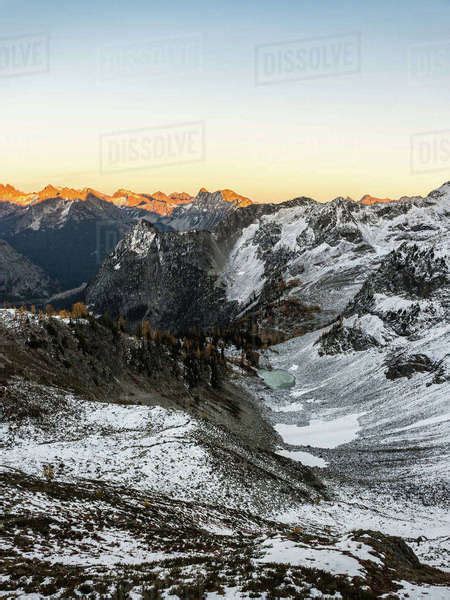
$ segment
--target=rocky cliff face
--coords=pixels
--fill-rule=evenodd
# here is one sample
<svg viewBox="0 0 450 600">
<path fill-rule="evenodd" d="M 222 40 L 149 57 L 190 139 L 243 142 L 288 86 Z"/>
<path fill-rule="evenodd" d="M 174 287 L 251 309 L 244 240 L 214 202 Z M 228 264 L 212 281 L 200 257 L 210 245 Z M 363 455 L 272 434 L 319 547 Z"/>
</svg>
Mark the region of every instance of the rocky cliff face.
<svg viewBox="0 0 450 600">
<path fill-rule="evenodd" d="M 152 225 L 148 219 L 140 221 L 129 234 L 120 242 L 115 250 L 106 260 L 88 289 L 87 300 L 99 314 L 107 310 L 114 316 L 123 315 L 134 324 L 145 318 L 157 327 L 178 331 L 195 327 L 207 327 L 226 323 L 239 308 L 238 303 L 226 299 L 226 282 L 221 276 L 229 254 L 234 244 L 240 237 L 242 229 L 260 215 L 276 210 L 275 205 L 250 205 L 239 210 L 233 209 L 213 233 L 206 230 L 179 232 L 161 231 L 161 222 Z"/>
<path fill-rule="evenodd" d="M 377 313 L 377 306 L 388 305 L 381 300 L 386 297 L 407 299 L 413 306 L 424 300 L 429 300 L 436 297 L 442 297 L 443 304 L 447 309 L 448 300 L 445 296 L 445 291 L 448 285 L 448 266 L 444 248 L 439 243 L 434 246 L 421 246 L 404 242 L 399 248 L 393 251 L 383 259 L 378 270 L 368 277 L 360 290 L 346 308 L 344 312 L 345 317 L 354 314 L 360 315 L 370 312 Z"/>
<path fill-rule="evenodd" d="M 195 327 L 206 327 L 224 319 L 226 314 L 225 292 L 217 277 L 224 261 L 221 251 L 213 236 L 207 231 L 190 232 L 183 234 L 159 231 L 146 221 L 141 221 L 125 237 L 106 260 L 88 291 L 87 300 L 99 314 L 108 311 L 114 316 L 122 315 L 134 324 L 144 319 L 150 321 L 153 326 L 178 332 Z"/>
<path fill-rule="evenodd" d="M 427 329 L 449 322 L 450 318 L 448 257 L 444 255 L 445 249 L 428 246 L 420 247 L 416 244 L 409 244 L 405 242 L 398 249 L 393 251 L 383 259 L 378 269 L 370 275 L 354 298 L 349 302 L 338 322 L 320 338 L 319 354 L 335 354 L 343 352 L 365 350 L 371 347 L 387 347 L 400 338 L 416 337 L 425 335 Z M 432 361 L 426 358 L 416 361 L 420 368 L 432 365 Z M 392 358 L 394 365 L 398 362 L 397 358 Z"/>
</svg>

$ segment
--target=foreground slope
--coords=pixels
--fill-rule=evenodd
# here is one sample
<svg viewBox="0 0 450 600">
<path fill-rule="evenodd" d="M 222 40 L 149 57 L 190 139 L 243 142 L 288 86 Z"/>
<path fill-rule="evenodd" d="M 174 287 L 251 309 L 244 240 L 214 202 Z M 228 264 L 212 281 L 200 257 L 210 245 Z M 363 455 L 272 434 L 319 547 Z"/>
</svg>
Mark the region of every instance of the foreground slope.
<svg viewBox="0 0 450 600">
<path fill-rule="evenodd" d="M 94 476 L 99 480 L 172 494 L 176 497 L 199 501 L 204 498 L 234 507 L 256 507 L 267 514 L 286 503 L 321 497 L 326 491 L 310 469 L 293 465 L 272 452 L 275 435 L 247 394 L 242 394 L 227 374 L 227 365 L 210 345 L 201 350 L 193 346 L 193 342 L 139 340 L 90 320 L 51 318 L 10 310 L 1 311 L 1 332 L 0 347 L 5 360 L 1 367 L 3 417 L 5 426 L 2 440 L 10 449 L 4 456 L 4 463 L 12 467 L 20 464 L 23 471 L 31 475 L 41 476 L 47 463 L 52 464 L 56 472 L 69 481 Z"/>
<path fill-rule="evenodd" d="M 89 319 L 60 319 L 10 310 L 0 312 L 2 419 L 1 426 L 3 527 L 1 588 L 7 597 L 23 597 L 28 593 L 54 598 L 88 595 L 98 598 L 159 598 L 170 592 L 173 597 L 215 598 L 218 592 L 230 597 L 263 597 L 267 593 L 295 598 L 358 597 L 375 598 L 387 593 L 398 599 L 413 590 L 417 597 L 444 598 L 449 577 L 428 554 L 436 548 L 431 544 L 420 562 L 401 538 L 375 531 L 384 523 L 369 520 L 350 528 L 326 522 L 330 509 L 338 520 L 343 511 L 335 505 L 334 482 L 324 487 L 315 471 L 277 450 L 283 439 L 265 422 L 245 386 L 267 398 L 268 390 L 229 366 L 219 365 L 218 377 L 212 378 L 211 353 L 192 355 L 168 342 L 134 338 Z M 433 516 L 436 527 L 442 517 L 436 512 Z M 336 471 L 346 473 L 345 460 Z"/>
</svg>

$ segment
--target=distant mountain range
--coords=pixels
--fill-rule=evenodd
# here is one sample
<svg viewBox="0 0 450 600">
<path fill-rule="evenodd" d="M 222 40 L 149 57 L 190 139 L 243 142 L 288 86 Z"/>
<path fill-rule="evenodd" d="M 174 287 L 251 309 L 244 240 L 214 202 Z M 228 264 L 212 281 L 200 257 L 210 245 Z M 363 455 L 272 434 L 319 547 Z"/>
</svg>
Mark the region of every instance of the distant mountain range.
<svg viewBox="0 0 450 600">
<path fill-rule="evenodd" d="M 8 184 L 0 184 L 0 202 L 6 202 L 21 206 L 34 205 L 50 199 L 58 199 L 70 201 L 85 201 L 90 198 L 94 197 L 121 207 L 138 208 L 160 215 L 166 216 L 172 214 L 176 207 L 190 203 L 195 198 L 186 192 L 173 192 L 169 194 L 159 191 L 152 193 L 142 193 L 120 188 L 111 195 L 89 188 L 78 189 L 66 187 L 56 187 L 49 184 L 39 191 L 28 193 L 23 192 Z M 224 201 L 241 206 L 246 206 L 252 203 L 250 199 L 240 195 L 232 190 L 227 189 L 219 191 Z M 198 194 L 209 193 L 203 187 Z"/>
<path fill-rule="evenodd" d="M 134 223 L 142 219 L 149 221 L 160 231 L 182 231 L 194 229 L 211 229 L 231 212 L 252 204 L 251 200 L 229 189 L 210 193 L 203 187 L 195 198 L 184 192 L 141 194 L 122 189 L 110 196 L 89 188 L 78 190 L 66 187 L 59 188 L 48 185 L 39 192 L 27 194 L 9 185 L 0 185 L 0 238 L 21 255 L 22 260 L 42 270 L 52 283 L 52 292 L 78 288 L 94 277 L 103 261 Z M 21 290 L 20 294 L 9 292 L 9 287 L 0 288 L 0 301 L 13 300 L 39 299 L 49 287 L 25 285 L 27 269 L 20 276 L 19 261 L 15 261 L 17 276 L 14 281 L 24 281 L 23 285 L 16 284 L 14 290 Z M 37 281 L 36 276 L 30 280 Z"/>
<path fill-rule="evenodd" d="M 294 241 L 283 243 L 277 233 L 290 210 L 301 205 L 307 207 L 282 237 L 295 235 L 301 239 L 312 231 L 317 243 L 321 240 L 332 246 L 353 235 L 363 239 L 375 218 L 374 234 L 386 222 L 415 207 L 428 205 L 438 191 L 432 192 L 427 198 L 405 197 L 395 201 L 365 195 L 358 203 L 350 199 L 338 198 L 327 204 L 299 198 L 278 204 L 255 204 L 248 198 L 228 189 L 211 192 L 202 187 L 194 198 L 185 192 L 166 194 L 160 191 L 149 194 L 120 189 L 110 196 L 88 187 L 82 190 L 48 185 L 38 192 L 27 194 L 9 185 L 0 185 L 0 237 L 5 243 L 0 249 L 5 265 L 12 250 L 22 258 L 13 260 L 16 273 L 3 269 L 3 279 L 10 283 L 0 288 L 0 301 L 34 301 L 75 289 L 82 289 L 95 278 L 88 291 L 99 308 L 110 302 L 102 285 L 105 268 L 97 275 L 105 259 L 111 260 L 119 244 L 130 230 L 132 239 L 149 229 L 158 246 L 158 256 L 150 258 L 155 277 L 163 278 L 153 285 L 148 270 L 137 278 L 155 291 L 161 286 L 161 299 L 166 293 L 164 286 L 173 285 L 174 297 L 179 295 L 180 285 L 179 272 L 192 274 L 187 278 L 200 296 L 191 298 L 194 303 L 208 296 L 215 299 L 203 315 L 197 310 L 195 324 L 210 323 L 221 315 L 226 321 L 231 306 L 239 312 L 231 291 L 238 284 L 225 284 L 226 277 L 242 280 L 256 295 L 262 291 L 252 284 L 257 274 L 247 264 L 254 250 L 244 242 L 237 256 L 231 245 L 240 237 L 249 235 L 246 228 L 257 227 L 262 217 L 277 214 L 268 234 L 266 226 L 257 233 L 258 259 L 254 264 L 261 270 L 261 256 L 272 281 L 292 253 Z M 180 307 L 172 305 L 173 317 L 164 318 L 166 309 L 140 289 L 137 304 L 129 298 L 113 305 L 120 311 L 146 314 L 151 304 L 161 325 L 190 325 L 185 319 L 184 298 L 179 297 Z M 122 281 L 122 271 L 107 276 L 114 286 L 131 286 L 131 280 Z M 162 256 L 172 264 L 170 274 L 158 265 Z M 272 294 L 273 287 L 263 286 L 262 294 Z M 43 276 L 29 278 L 30 268 Z M 200 272 L 206 274 L 208 281 L 201 281 Z M 310 224 L 304 231 L 301 226 L 305 220 Z M 227 269 L 228 276 L 215 277 Z M 306 239 L 295 246 L 303 249 Z M 189 232 L 183 239 L 178 232 Z M 223 301 L 224 285 L 228 290 Z M 201 249 L 205 256 L 196 256 Z M 39 278 L 46 284 L 37 285 Z"/>
<path fill-rule="evenodd" d="M 7 242 L 19 253 L 46 272 L 51 279 L 56 282 L 57 290 L 64 290 L 77 287 L 94 276 L 105 256 L 114 248 L 117 243 L 144 211 L 127 212 L 112 204 L 90 195 L 83 201 L 69 201 L 58 198 L 50 198 L 43 201 L 25 206 L 16 205 L 9 203 L 0 204 L 0 238 Z M 40 296 L 32 295 L 33 299 Z"/>
<path fill-rule="evenodd" d="M 89 187 L 81 189 L 66 187 L 59 187 L 49 184 L 39 191 L 28 193 L 21 191 L 9 184 L 0 184 L 0 202 L 7 202 L 22 206 L 26 206 L 44 201 L 53 198 L 59 198 L 64 200 L 83 201 L 93 196 L 121 207 L 139 208 L 163 216 L 171 215 L 176 208 L 190 203 L 194 198 L 209 192 L 205 188 L 201 188 L 195 197 L 186 192 L 176 192 L 166 193 L 159 191 L 150 193 L 144 192 L 138 192 L 121 188 L 110 194 L 104 193 Z M 248 198 L 237 193 L 230 189 L 218 190 L 225 201 L 236 204 L 240 207 L 251 205 L 253 201 Z M 393 202 L 407 197 L 397 199 L 376 197 L 365 193 L 358 202 L 364 205 Z"/>
</svg>

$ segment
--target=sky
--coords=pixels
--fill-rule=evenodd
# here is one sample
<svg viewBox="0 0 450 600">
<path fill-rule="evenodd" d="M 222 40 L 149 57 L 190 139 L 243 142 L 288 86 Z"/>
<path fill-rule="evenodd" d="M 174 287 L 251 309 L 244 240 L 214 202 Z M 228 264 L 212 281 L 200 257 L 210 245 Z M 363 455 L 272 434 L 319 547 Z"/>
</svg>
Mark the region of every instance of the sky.
<svg viewBox="0 0 450 600">
<path fill-rule="evenodd" d="M 211 2 L 203 1 L 82 0 L 67 3 L 45 0 L 0 0 L 0 126 L 0 183 L 10 183 L 29 193 L 49 184 L 94 188 L 109 193 L 121 187 L 143 192 L 231 188 L 259 202 L 280 201 L 302 195 L 325 201 L 341 195 L 359 199 L 364 193 L 385 197 L 427 193 L 450 178 L 450 0 L 378 2 L 276 0 Z"/>
</svg>

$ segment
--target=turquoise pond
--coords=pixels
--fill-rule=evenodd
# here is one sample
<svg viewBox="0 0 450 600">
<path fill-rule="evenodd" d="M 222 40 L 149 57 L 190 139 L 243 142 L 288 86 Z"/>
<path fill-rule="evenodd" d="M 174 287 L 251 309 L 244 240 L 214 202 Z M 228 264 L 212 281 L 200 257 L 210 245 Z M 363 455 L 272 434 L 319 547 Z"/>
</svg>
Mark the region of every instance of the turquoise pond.
<svg viewBox="0 0 450 600">
<path fill-rule="evenodd" d="M 280 369 L 275 369 L 273 370 L 259 370 L 258 374 L 270 388 L 275 389 L 286 389 L 290 388 L 294 386 L 296 381 L 294 376 L 288 372 L 284 370 Z"/>
</svg>

